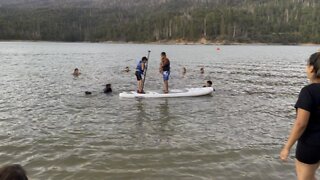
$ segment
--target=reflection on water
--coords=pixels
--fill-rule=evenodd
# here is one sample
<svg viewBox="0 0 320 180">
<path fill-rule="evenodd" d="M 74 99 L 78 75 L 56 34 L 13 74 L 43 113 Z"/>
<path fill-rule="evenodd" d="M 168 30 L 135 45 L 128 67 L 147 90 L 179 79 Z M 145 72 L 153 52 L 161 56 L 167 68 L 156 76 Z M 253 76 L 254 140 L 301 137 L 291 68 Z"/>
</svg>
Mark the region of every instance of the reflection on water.
<svg viewBox="0 0 320 180">
<path fill-rule="evenodd" d="M 54 180 L 71 179 L 150 179 L 294 179 L 293 157 L 288 164 L 279 162 L 278 153 L 293 121 L 295 114 L 293 106 L 300 88 L 307 83 L 304 72 L 305 59 L 319 47 L 279 46 L 220 46 L 220 52 L 216 51 L 217 46 L 195 46 L 115 44 L 66 43 L 28 42 L 2 42 L 0 46 L 1 61 L 0 72 L 0 164 L 13 163 L 21 163 L 28 171 L 31 179 L 50 179 Z M 172 63 L 170 87 L 176 89 L 187 87 L 200 87 L 208 80 L 212 80 L 216 92 L 211 96 L 192 98 L 160 99 L 118 99 L 118 93 L 136 89 L 136 82 L 134 72 L 122 73 L 124 67 L 135 68 L 135 59 L 141 58 L 149 48 L 151 51 L 146 89 L 157 90 L 162 88 L 161 76 L 158 72 L 159 56 L 162 51 L 166 51 Z M 106 83 L 111 83 L 114 91 L 112 95 L 105 95 L 102 91 Z M 81 75 L 75 79 L 71 74 L 76 66 L 81 70 Z M 186 67 L 187 71 L 183 76 L 181 72 L 182 67 Z M 84 91 L 91 91 L 93 95 L 85 96 Z M 200 75 L 199 68 L 204 67 L 205 73 Z"/>
<path fill-rule="evenodd" d="M 170 125 L 170 121 L 173 120 L 174 116 L 170 114 L 169 110 L 168 99 L 164 99 L 159 102 L 159 107 L 148 113 L 146 110 L 148 107 L 144 99 L 137 99 L 136 102 L 137 113 L 136 114 L 136 123 L 135 121 L 136 126 L 133 132 L 134 136 L 136 136 L 136 140 L 137 144 L 143 145 L 148 143 L 148 138 L 153 140 L 152 145 L 155 146 L 159 146 L 163 144 L 170 144 L 170 135 L 172 135 L 174 131 L 174 127 Z"/>
</svg>

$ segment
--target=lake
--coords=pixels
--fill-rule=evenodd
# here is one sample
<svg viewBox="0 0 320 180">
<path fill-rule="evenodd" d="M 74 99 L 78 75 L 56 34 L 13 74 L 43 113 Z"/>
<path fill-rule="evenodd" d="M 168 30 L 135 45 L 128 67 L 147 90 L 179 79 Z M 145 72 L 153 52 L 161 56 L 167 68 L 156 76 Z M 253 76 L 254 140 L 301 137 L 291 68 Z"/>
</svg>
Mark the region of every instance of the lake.
<svg viewBox="0 0 320 180">
<path fill-rule="evenodd" d="M 27 170 L 30 179 L 35 180 L 140 179 L 216 179 L 238 180 L 257 179 L 295 179 L 294 160 L 294 148 L 287 164 L 279 161 L 279 152 L 288 135 L 295 118 L 294 106 L 300 89 L 308 83 L 304 70 L 307 59 L 311 53 L 318 51 L 319 46 L 277 46 L 255 45 L 170 45 L 136 44 L 80 43 L 26 42 L 0 42 L 0 165 L 11 163 L 19 163 Z M 165 51 L 171 61 L 172 70 L 169 85 L 172 90 L 191 87 L 201 87 L 208 80 L 212 80 L 215 91 L 212 96 L 164 99 L 119 99 L 118 93 L 137 89 L 134 71 L 137 59 L 147 55 L 147 50 L 151 50 L 145 90 L 161 90 L 162 86 L 161 76 L 158 72 L 161 51 Z M 113 93 L 108 95 L 102 93 L 105 83 L 112 83 Z M 82 74 L 77 78 L 71 75 L 74 68 L 79 68 Z M 128 73 L 122 71 L 127 65 L 132 71 Z M 182 76 L 182 67 L 186 67 L 187 73 Z M 85 95 L 84 91 L 92 91 L 92 95 Z M 206 71 L 200 75 L 201 66 Z"/>
</svg>

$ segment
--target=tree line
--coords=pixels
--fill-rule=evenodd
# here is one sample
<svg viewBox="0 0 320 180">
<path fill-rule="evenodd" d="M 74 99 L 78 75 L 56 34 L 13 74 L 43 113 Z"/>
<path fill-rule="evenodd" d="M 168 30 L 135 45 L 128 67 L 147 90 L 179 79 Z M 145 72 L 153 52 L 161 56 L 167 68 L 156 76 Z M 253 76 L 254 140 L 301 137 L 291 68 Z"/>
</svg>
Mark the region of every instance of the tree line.
<svg viewBox="0 0 320 180">
<path fill-rule="evenodd" d="M 21 8 L 9 6 L 4 6 L 0 7 L 0 39 L 5 40 L 35 40 L 58 41 L 68 41 L 72 42 L 77 41 L 121 41 L 146 42 L 178 40 L 183 41 L 199 41 L 199 39 L 204 39 L 216 42 L 232 42 L 249 43 L 253 42 L 270 43 L 281 43 L 285 44 L 298 43 L 320 43 L 320 17 L 317 12 L 320 7 L 320 3 L 315 0 L 197 0 L 172 0 L 152 1 L 154 4 L 148 4 L 148 0 L 145 1 L 139 0 L 139 2 L 145 2 L 134 6 L 127 3 L 123 6 L 120 5 L 95 7 L 91 6 L 86 7 L 66 6 L 45 6 L 30 8 Z"/>
</svg>

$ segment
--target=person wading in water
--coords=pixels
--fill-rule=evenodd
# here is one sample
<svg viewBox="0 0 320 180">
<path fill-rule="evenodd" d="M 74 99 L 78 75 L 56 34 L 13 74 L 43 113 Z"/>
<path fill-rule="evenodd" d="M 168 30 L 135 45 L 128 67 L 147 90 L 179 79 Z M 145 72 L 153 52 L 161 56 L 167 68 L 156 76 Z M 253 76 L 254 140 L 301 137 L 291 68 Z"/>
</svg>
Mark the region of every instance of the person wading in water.
<svg viewBox="0 0 320 180">
<path fill-rule="evenodd" d="M 315 174 L 320 164 L 320 52 L 311 55 L 308 61 L 306 69 L 307 78 L 310 80 L 310 84 L 302 88 L 295 106 L 297 114 L 296 119 L 288 139 L 280 153 L 280 160 L 286 161 L 288 157 L 290 151 L 293 145 L 297 142 L 296 152 L 295 156 L 296 160 L 295 162 L 297 177 L 298 180 L 316 180 Z"/>
</svg>

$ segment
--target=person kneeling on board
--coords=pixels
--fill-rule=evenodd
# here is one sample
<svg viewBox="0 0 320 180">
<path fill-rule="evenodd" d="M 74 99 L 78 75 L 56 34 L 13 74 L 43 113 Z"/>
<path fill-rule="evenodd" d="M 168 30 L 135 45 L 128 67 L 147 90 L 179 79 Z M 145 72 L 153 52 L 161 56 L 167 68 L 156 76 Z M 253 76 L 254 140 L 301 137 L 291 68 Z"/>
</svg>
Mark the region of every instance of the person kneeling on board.
<svg viewBox="0 0 320 180">
<path fill-rule="evenodd" d="M 138 82 L 138 88 L 137 92 L 140 93 L 144 93 L 143 88 L 144 78 L 143 80 L 142 76 L 144 73 L 148 59 L 147 57 L 142 57 L 142 58 L 138 63 L 137 65 L 135 74 Z"/>
</svg>

